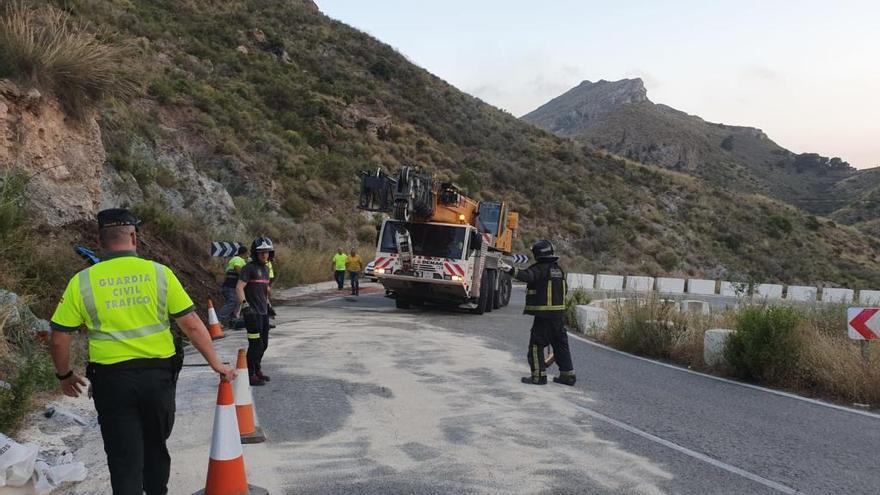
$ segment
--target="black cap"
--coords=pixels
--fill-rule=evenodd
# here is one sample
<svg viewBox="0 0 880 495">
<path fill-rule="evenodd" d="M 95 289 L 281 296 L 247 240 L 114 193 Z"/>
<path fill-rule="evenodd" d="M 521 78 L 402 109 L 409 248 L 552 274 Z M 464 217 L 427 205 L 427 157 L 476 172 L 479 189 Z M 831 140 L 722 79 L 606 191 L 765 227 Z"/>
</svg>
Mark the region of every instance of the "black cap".
<svg viewBox="0 0 880 495">
<path fill-rule="evenodd" d="M 97 215 L 99 229 L 103 228 L 123 226 L 136 226 L 140 224 L 140 220 L 135 217 L 129 210 L 120 208 L 113 208 L 100 211 Z"/>
</svg>

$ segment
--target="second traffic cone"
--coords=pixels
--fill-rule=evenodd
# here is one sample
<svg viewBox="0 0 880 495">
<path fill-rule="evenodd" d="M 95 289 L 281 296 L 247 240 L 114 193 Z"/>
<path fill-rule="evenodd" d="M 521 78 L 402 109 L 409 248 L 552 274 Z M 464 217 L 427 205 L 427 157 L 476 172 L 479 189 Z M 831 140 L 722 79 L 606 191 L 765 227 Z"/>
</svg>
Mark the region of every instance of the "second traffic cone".
<svg viewBox="0 0 880 495">
<path fill-rule="evenodd" d="M 248 484 L 246 475 L 242 448 L 240 440 L 234 405 L 233 390 L 232 383 L 221 377 L 218 393 L 213 428 L 211 448 L 205 489 L 198 491 L 193 495 L 269 495 L 265 489 Z"/>
<path fill-rule="evenodd" d="M 210 298 L 208 301 L 208 329 L 212 340 L 216 340 L 224 338 L 225 336 L 215 310 L 212 302 Z"/>
<path fill-rule="evenodd" d="M 234 383 L 234 395 L 238 426 L 240 434 L 241 443 L 246 444 L 259 443 L 264 442 L 266 438 L 262 430 L 258 425 L 250 387 L 246 355 L 245 349 L 238 349 L 237 364 L 236 363 L 237 373 Z"/>
</svg>

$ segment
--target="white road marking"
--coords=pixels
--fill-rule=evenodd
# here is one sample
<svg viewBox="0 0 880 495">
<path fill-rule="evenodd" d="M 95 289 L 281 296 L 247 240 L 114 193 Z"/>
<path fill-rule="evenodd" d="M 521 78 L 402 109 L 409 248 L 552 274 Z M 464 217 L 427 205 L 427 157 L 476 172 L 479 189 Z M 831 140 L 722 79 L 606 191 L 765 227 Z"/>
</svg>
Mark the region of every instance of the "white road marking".
<svg viewBox="0 0 880 495">
<path fill-rule="evenodd" d="M 880 414 L 872 413 L 801 396 L 794 394 L 728 379 L 657 361 L 618 350 L 600 343 L 592 341 L 575 333 L 569 332 L 570 336 L 593 346 L 631 358 L 676 370 L 682 372 L 689 373 L 722 382 L 768 393 L 805 402 L 816 405 L 834 409 L 871 418 L 880 420 Z"/>
<path fill-rule="evenodd" d="M 802 492 L 782 484 L 762 477 L 758 475 L 721 461 L 651 434 L 627 424 L 604 415 L 582 406 L 574 406 L 579 410 L 596 419 L 605 422 L 639 436 L 711 465 L 755 482 L 782 493 L 789 494 L 802 494 Z"/>
</svg>

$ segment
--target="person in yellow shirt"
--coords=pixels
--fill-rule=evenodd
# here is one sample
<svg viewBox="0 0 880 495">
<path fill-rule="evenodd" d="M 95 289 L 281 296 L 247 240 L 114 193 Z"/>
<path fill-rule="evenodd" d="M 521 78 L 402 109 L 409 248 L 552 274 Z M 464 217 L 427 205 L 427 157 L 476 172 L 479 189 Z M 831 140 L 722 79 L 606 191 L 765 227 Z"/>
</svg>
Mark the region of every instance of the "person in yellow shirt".
<svg viewBox="0 0 880 495">
<path fill-rule="evenodd" d="M 347 257 L 344 253 L 343 249 L 339 248 L 336 253 L 332 258 L 334 273 L 334 277 L 338 286 L 338 290 L 342 290 L 344 286 L 345 275 L 346 271 L 346 263 Z"/>
<path fill-rule="evenodd" d="M 170 458 L 166 445 L 173 426 L 177 375 L 182 365 L 182 348 L 177 345 L 170 329 L 170 319 L 174 319 L 193 345 L 204 357 L 212 369 L 228 380 L 234 379 L 234 369 L 221 362 L 212 345 L 211 338 L 192 301 L 171 269 L 161 264 L 137 257 L 139 219 L 125 209 L 108 209 L 98 213 L 99 239 L 103 252 L 102 261 L 77 273 L 70 281 L 51 319 L 51 356 L 64 395 L 78 397 L 87 382 L 70 367 L 70 346 L 79 328 L 84 325 L 88 330 L 89 362 L 85 373 L 91 384 L 110 474 L 110 484 L 114 495 L 143 494 L 166 495 L 170 469 Z"/>
<path fill-rule="evenodd" d="M 346 269 L 349 275 L 351 286 L 351 294 L 358 296 L 359 294 L 359 278 L 364 267 L 361 257 L 357 254 L 356 250 L 352 249 L 346 261 Z"/>
</svg>

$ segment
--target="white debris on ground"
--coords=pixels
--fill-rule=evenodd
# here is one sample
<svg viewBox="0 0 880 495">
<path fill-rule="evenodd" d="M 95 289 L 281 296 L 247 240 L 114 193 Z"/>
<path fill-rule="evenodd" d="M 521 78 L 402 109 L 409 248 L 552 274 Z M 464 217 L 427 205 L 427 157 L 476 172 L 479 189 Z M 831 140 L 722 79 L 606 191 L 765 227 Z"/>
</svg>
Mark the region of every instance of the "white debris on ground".
<svg viewBox="0 0 880 495">
<path fill-rule="evenodd" d="M 20 431 L 14 440 L 0 434 L 0 490 L 3 495 L 47 495 L 51 493 L 66 493 L 73 483 L 81 481 L 94 474 L 93 468 L 103 461 L 88 456 L 83 448 L 95 433 L 100 437 L 95 412 L 90 400 L 84 397 L 76 399 L 63 396 L 47 405 L 44 409 L 32 413 L 26 420 L 27 427 Z"/>
</svg>

